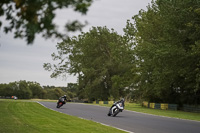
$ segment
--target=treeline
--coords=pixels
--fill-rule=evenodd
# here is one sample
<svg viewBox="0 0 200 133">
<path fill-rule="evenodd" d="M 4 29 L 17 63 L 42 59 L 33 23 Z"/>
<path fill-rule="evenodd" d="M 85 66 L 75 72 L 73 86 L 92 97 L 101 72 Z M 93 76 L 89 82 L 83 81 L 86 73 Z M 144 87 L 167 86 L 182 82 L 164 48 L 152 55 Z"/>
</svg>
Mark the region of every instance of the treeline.
<svg viewBox="0 0 200 133">
<path fill-rule="evenodd" d="M 78 96 L 81 98 L 87 98 L 90 100 L 104 100 L 117 99 L 120 97 L 127 97 L 131 99 L 144 100 L 151 102 L 166 103 L 189 104 L 200 104 L 200 2 L 197 0 L 169 0 L 156 0 L 147 6 L 147 10 L 140 10 L 138 14 L 132 17 L 132 21 L 128 20 L 125 28 L 124 29 L 124 35 L 120 35 L 115 32 L 114 29 L 110 30 L 105 27 L 92 27 L 89 32 L 82 33 L 78 36 L 75 36 L 57 44 L 58 53 L 53 53 L 52 57 L 54 61 L 61 61 L 57 64 L 53 64 L 47 63 L 43 65 L 45 69 L 53 72 L 51 77 L 56 77 L 68 73 L 73 74 L 78 76 Z"/>
<path fill-rule="evenodd" d="M 156 0 L 156 2 L 152 2 L 148 7 L 146 11 L 141 10 L 138 15 L 134 16 L 133 19 L 134 23 L 133 24 L 129 21 L 126 28 L 126 34 L 132 39 L 134 46 L 134 50 L 136 58 L 135 68 L 132 69 L 134 74 L 134 87 L 137 92 L 136 94 L 142 98 L 151 102 L 167 103 L 188 104 L 200 104 L 200 0 Z"/>
<path fill-rule="evenodd" d="M 77 84 L 71 83 L 69 83 L 67 87 L 63 87 L 47 86 L 42 86 L 38 83 L 37 82 L 33 82 L 22 80 L 20 81 L 12 82 L 8 84 L 0 84 L 0 96 L 3 97 L 7 97 L 16 96 L 20 99 L 30 99 L 34 98 L 45 99 L 58 99 L 60 96 L 67 95 L 68 100 L 69 99 L 71 99 L 77 96 Z"/>
</svg>

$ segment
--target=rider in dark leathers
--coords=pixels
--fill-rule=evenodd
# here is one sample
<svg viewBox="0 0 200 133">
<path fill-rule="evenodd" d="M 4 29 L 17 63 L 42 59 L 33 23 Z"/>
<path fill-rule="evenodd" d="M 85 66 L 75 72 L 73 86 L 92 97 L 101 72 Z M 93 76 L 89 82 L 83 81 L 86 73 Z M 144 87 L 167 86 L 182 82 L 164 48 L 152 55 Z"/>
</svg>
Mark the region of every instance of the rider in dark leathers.
<svg viewBox="0 0 200 133">
<path fill-rule="evenodd" d="M 63 102 L 65 104 L 67 100 L 66 97 L 66 95 L 62 96 L 59 98 L 59 101 Z"/>
</svg>

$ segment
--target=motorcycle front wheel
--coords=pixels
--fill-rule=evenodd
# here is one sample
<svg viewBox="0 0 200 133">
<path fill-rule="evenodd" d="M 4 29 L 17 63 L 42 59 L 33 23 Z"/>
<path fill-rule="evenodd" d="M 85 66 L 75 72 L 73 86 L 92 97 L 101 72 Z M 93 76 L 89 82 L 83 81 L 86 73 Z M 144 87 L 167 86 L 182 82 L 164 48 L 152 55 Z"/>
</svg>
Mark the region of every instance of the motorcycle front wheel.
<svg viewBox="0 0 200 133">
<path fill-rule="evenodd" d="M 60 108 L 63 104 L 61 102 L 56 104 L 58 105 L 55 107 Z"/>
<path fill-rule="evenodd" d="M 119 109 L 115 109 L 113 112 L 113 117 L 114 117 L 119 113 Z"/>
</svg>

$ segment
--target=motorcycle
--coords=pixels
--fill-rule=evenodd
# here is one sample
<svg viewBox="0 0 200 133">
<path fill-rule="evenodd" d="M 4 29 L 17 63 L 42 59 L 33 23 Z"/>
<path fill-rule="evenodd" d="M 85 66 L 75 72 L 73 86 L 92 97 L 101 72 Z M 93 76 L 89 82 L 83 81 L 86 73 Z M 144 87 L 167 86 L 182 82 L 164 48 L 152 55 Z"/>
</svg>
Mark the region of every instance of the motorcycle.
<svg viewBox="0 0 200 133">
<path fill-rule="evenodd" d="M 57 103 L 57 106 L 55 107 L 59 108 L 65 104 L 65 101 L 61 99 L 62 100 L 59 99 Z"/>
<path fill-rule="evenodd" d="M 123 111 L 124 109 L 124 99 L 123 99 L 119 101 L 114 103 L 111 107 L 108 113 L 108 116 L 112 116 L 115 117 L 118 113 Z"/>
</svg>

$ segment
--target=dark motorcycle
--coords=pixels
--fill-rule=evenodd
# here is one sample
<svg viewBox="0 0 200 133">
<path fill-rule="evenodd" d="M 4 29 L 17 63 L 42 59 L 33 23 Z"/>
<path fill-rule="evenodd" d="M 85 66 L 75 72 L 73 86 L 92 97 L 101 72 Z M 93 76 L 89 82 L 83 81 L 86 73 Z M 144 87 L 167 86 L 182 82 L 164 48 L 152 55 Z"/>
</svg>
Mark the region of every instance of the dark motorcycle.
<svg viewBox="0 0 200 133">
<path fill-rule="evenodd" d="M 65 102 L 66 101 L 62 100 L 59 99 L 57 103 L 57 106 L 55 107 L 59 108 L 65 104 Z"/>
<path fill-rule="evenodd" d="M 124 99 L 123 99 L 119 101 L 114 103 L 110 109 L 108 113 L 108 116 L 112 116 L 115 117 L 118 113 L 123 111 L 124 109 Z"/>
</svg>

